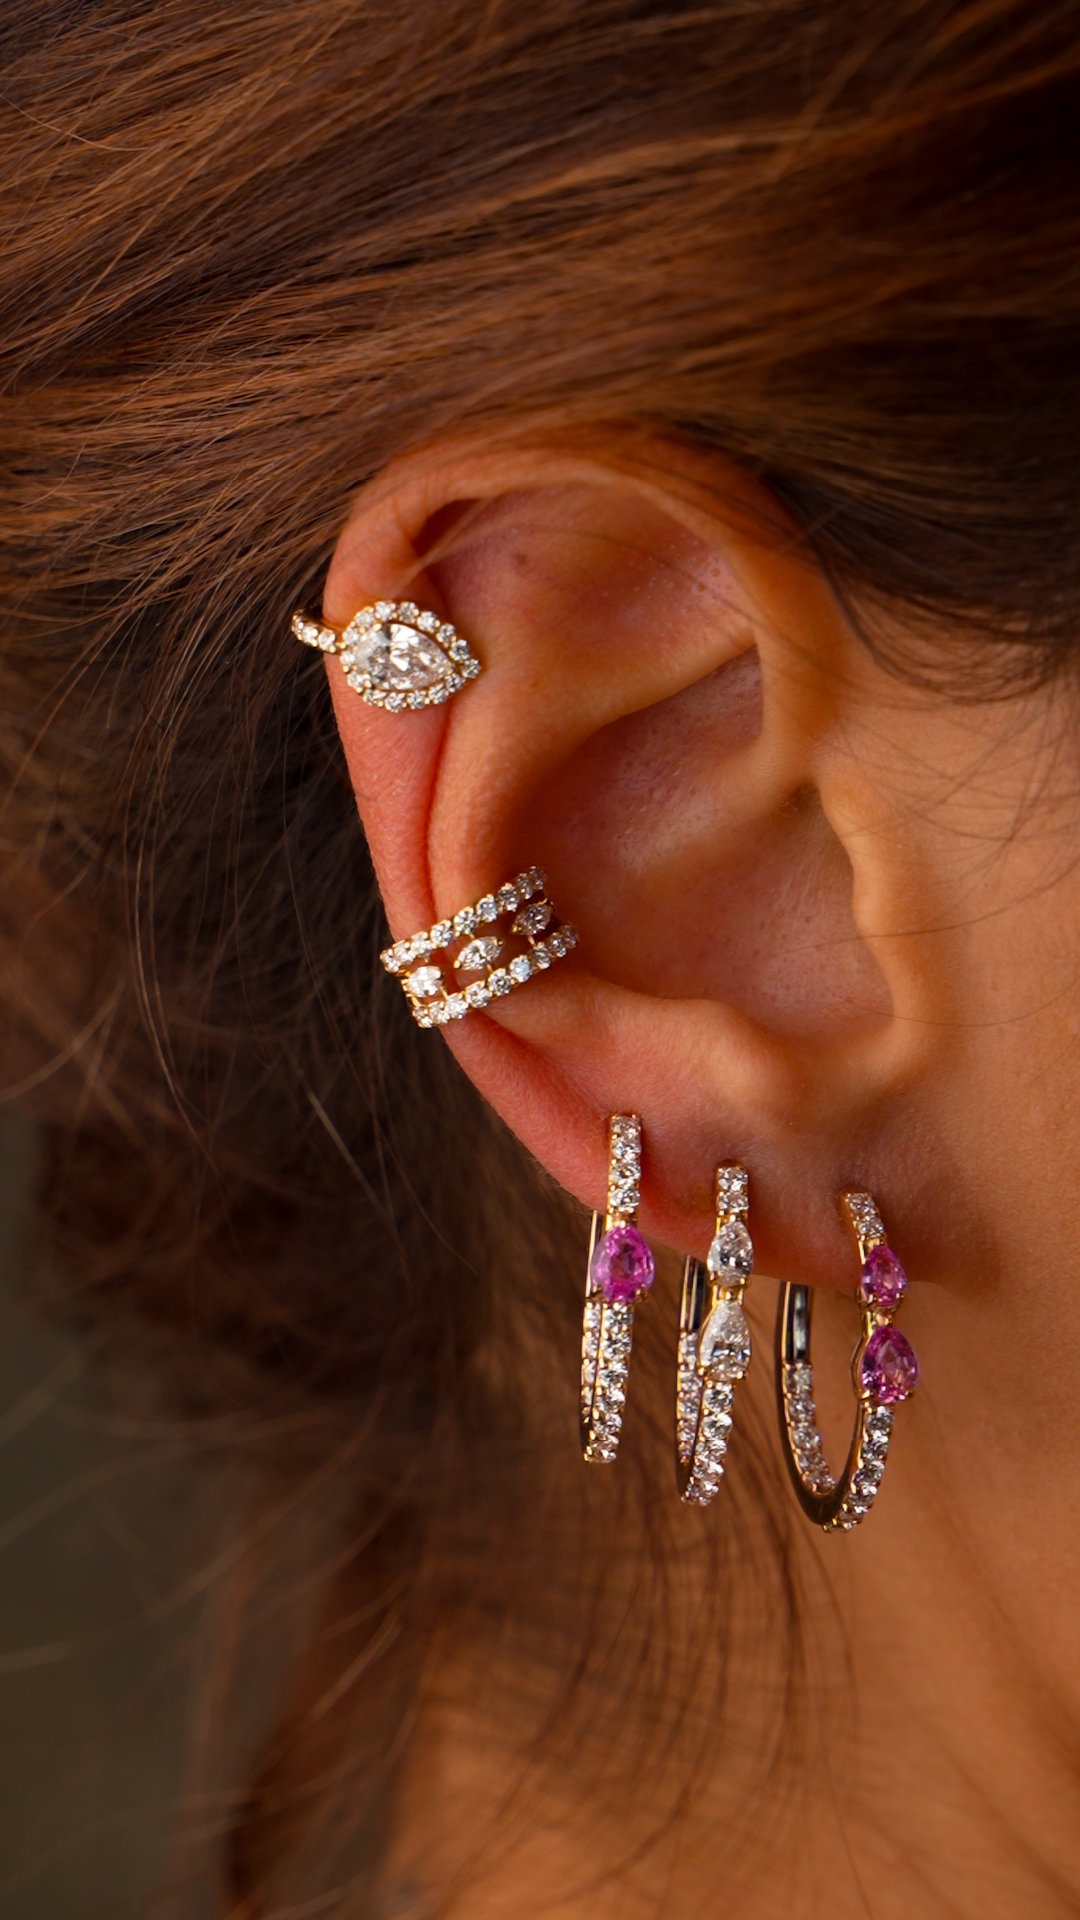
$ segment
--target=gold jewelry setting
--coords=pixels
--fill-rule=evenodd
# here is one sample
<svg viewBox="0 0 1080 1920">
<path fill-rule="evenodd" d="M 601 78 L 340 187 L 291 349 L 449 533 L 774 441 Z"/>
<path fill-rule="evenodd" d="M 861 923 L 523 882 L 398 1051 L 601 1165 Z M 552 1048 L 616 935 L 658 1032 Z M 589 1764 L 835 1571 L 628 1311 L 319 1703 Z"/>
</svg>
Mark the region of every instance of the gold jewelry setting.
<svg viewBox="0 0 1080 1920">
<path fill-rule="evenodd" d="M 705 1263 L 689 1257 L 684 1268 L 677 1367 L 676 1428 L 676 1479 L 681 1498 L 688 1504 L 704 1506 L 714 1498 L 720 1485 L 731 1426 L 735 1385 L 747 1375 L 751 1359 L 751 1337 L 741 1300 L 752 1273 L 753 1249 L 746 1223 L 748 1208 L 748 1173 L 739 1163 L 724 1163 L 716 1171 L 716 1231 Z"/>
<path fill-rule="evenodd" d="M 840 1214 L 855 1238 L 861 1264 L 856 1296 L 862 1315 L 862 1332 L 851 1363 L 857 1406 L 855 1429 L 843 1473 L 835 1480 L 826 1461 L 816 1423 L 810 1355 L 812 1291 L 790 1283 L 781 1289 L 777 1326 L 777 1383 L 782 1444 L 796 1497 L 807 1516 L 827 1532 L 853 1529 L 866 1517 L 881 1484 L 892 1433 L 895 1406 L 913 1393 L 920 1374 L 915 1354 L 906 1338 L 892 1323 L 907 1287 L 907 1274 L 888 1244 L 882 1219 L 871 1194 L 851 1190 L 840 1195 Z"/>
<path fill-rule="evenodd" d="M 636 1225 L 641 1175 L 641 1119 L 635 1114 L 611 1116 L 609 1123 L 609 1162 L 607 1208 L 604 1216 L 593 1214 L 587 1265 L 581 1365 L 580 1429 L 583 1457 L 587 1462 L 613 1463 L 617 1456 L 632 1343 L 634 1306 L 650 1288 L 656 1275 L 652 1253 Z"/>
<path fill-rule="evenodd" d="M 546 897 L 546 876 L 541 868 L 534 867 L 429 929 L 384 949 L 380 956 L 384 968 L 400 980 L 417 1024 L 425 1028 L 442 1026 L 507 995 L 572 951 L 578 943 L 574 926 L 558 922 L 551 902 Z M 481 976 L 465 982 L 448 984 L 450 974 Z M 502 933 L 493 931 L 498 920 L 510 918 L 510 927 Z M 507 941 L 520 949 L 506 959 Z M 437 964 L 433 955 L 446 955 L 443 964 Z"/>
<path fill-rule="evenodd" d="M 313 620 L 301 610 L 292 615 L 292 634 L 303 643 L 338 658 L 350 687 L 368 704 L 394 712 L 421 709 L 445 702 L 479 674 L 482 665 L 452 624 L 410 602 L 380 601 L 359 610 L 343 630 Z"/>
</svg>

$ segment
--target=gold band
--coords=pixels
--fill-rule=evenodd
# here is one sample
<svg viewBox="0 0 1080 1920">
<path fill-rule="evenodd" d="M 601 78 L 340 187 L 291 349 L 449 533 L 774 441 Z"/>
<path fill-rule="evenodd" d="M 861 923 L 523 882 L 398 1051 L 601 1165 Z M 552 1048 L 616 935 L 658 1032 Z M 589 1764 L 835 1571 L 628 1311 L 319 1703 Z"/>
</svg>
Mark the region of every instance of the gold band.
<svg viewBox="0 0 1080 1920">
<path fill-rule="evenodd" d="M 572 951 L 578 943 L 574 927 L 557 921 L 552 903 L 545 897 L 546 875 L 534 866 L 472 905 L 383 951 L 379 957 L 387 971 L 399 978 L 417 1024 L 425 1028 L 445 1025 L 510 993 Z M 467 984 L 447 987 L 449 971 L 464 975 L 479 975 Z M 520 949 L 507 961 L 504 948 L 509 940 Z M 510 928 L 496 933 L 494 924 L 509 916 Z M 447 957 L 440 966 L 432 957 L 440 952 Z"/>
</svg>

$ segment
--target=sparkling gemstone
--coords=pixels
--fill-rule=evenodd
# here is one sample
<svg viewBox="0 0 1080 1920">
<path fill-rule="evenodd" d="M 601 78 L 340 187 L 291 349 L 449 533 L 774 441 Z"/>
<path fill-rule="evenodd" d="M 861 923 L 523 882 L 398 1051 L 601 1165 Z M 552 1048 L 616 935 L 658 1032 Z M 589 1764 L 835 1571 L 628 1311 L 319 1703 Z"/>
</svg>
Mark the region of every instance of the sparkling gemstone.
<svg viewBox="0 0 1080 1920">
<path fill-rule="evenodd" d="M 904 1268 L 890 1248 L 884 1244 L 879 1244 L 870 1250 L 862 1266 L 860 1280 L 860 1297 L 864 1302 L 889 1311 L 896 1307 L 906 1290 L 907 1278 Z"/>
<path fill-rule="evenodd" d="M 455 969 L 464 972 L 481 972 L 492 966 L 502 952 L 503 942 L 495 937 L 488 936 L 471 940 L 457 957 L 454 963 Z"/>
<path fill-rule="evenodd" d="M 516 912 L 519 905 L 519 896 L 515 887 L 510 883 L 499 888 L 496 898 L 499 914 Z"/>
<path fill-rule="evenodd" d="M 475 910 L 478 921 L 488 924 L 498 918 L 499 911 L 494 895 L 489 894 L 485 896 L 478 902 Z"/>
<path fill-rule="evenodd" d="M 469 1012 L 469 1004 L 464 993 L 458 993 L 448 996 L 446 1003 L 445 1002 L 448 1019 L 458 1019 L 464 1017 Z"/>
<path fill-rule="evenodd" d="M 508 971 L 502 967 L 493 971 L 488 977 L 487 985 L 492 994 L 502 996 L 512 991 L 514 983 Z"/>
<path fill-rule="evenodd" d="M 552 919 L 552 908 L 549 902 L 543 900 L 524 907 L 518 914 L 512 924 L 512 933 L 526 937 L 538 935 L 544 932 Z"/>
<path fill-rule="evenodd" d="M 427 690 L 446 680 L 453 670 L 447 655 L 434 638 L 383 614 L 377 622 L 360 633 L 353 624 L 347 631 L 347 637 L 359 671 L 369 678 L 374 689 L 392 697 L 396 694 Z"/>
<path fill-rule="evenodd" d="M 720 1300 L 712 1309 L 702 1329 L 699 1344 L 699 1367 L 716 1379 L 726 1381 L 742 1380 L 748 1370 L 751 1356 L 750 1328 L 741 1305 L 732 1300 Z"/>
<path fill-rule="evenodd" d="M 519 955 L 510 961 L 509 972 L 517 984 L 524 984 L 532 975 L 532 963 L 528 955 Z"/>
<path fill-rule="evenodd" d="M 534 968 L 544 970 L 550 967 L 552 963 L 552 956 L 548 948 L 541 941 L 531 951 L 531 956 Z"/>
<path fill-rule="evenodd" d="M 652 1253 L 643 1237 L 635 1227 L 623 1225 L 612 1228 L 602 1235 L 594 1250 L 591 1263 L 591 1275 L 594 1287 L 599 1289 L 606 1300 L 613 1302 L 631 1302 L 652 1285 L 655 1271 Z"/>
<path fill-rule="evenodd" d="M 445 948 L 453 936 L 452 922 L 447 919 L 436 924 L 426 936 L 432 949 L 440 949 Z"/>
<path fill-rule="evenodd" d="M 453 921 L 453 931 L 455 936 L 470 936 L 474 931 L 477 924 L 477 916 L 474 908 L 468 907 L 455 914 Z"/>
<path fill-rule="evenodd" d="M 432 633 L 436 632 L 440 624 L 438 616 L 430 611 L 424 611 L 417 616 L 416 624 L 423 632 Z"/>
<path fill-rule="evenodd" d="M 877 1327 L 867 1342 L 859 1363 L 860 1385 L 872 1400 L 880 1404 L 889 1405 L 906 1399 L 916 1387 L 919 1371 L 916 1356 L 910 1344 L 900 1331 L 892 1327 Z"/>
<path fill-rule="evenodd" d="M 470 984 L 465 991 L 465 998 L 471 1008 L 480 1009 L 489 1004 L 492 995 L 485 983 L 480 981 Z"/>
<path fill-rule="evenodd" d="M 435 966 L 423 966 L 410 973 L 405 980 L 406 990 L 416 999 L 430 999 L 439 993 L 442 985 L 442 970 Z"/>
<path fill-rule="evenodd" d="M 753 1257 L 752 1243 L 746 1228 L 738 1219 L 725 1224 L 713 1239 L 707 1255 L 707 1266 L 710 1273 L 718 1278 L 746 1278 L 751 1273 Z"/>
</svg>

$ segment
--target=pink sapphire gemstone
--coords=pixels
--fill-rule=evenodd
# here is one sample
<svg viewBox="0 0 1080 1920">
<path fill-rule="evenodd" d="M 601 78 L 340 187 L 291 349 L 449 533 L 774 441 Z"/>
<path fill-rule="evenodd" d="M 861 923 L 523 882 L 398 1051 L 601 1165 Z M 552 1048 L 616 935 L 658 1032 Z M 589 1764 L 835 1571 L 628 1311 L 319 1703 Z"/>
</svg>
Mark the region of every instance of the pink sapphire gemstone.
<svg viewBox="0 0 1080 1920">
<path fill-rule="evenodd" d="M 605 1232 L 594 1249 L 591 1264 L 591 1273 L 594 1289 L 598 1287 L 605 1299 L 611 1302 L 632 1302 L 638 1294 L 647 1291 L 652 1285 L 655 1271 L 652 1253 L 640 1232 L 634 1226 L 620 1225 Z"/>
<path fill-rule="evenodd" d="M 879 1327 L 871 1334 L 861 1357 L 859 1368 L 861 1386 L 873 1401 L 880 1404 L 894 1404 L 905 1399 L 913 1392 L 919 1377 L 918 1363 L 913 1349 L 903 1334 L 894 1327 Z"/>
<path fill-rule="evenodd" d="M 862 1266 L 860 1280 L 860 1297 L 864 1302 L 887 1311 L 895 1309 L 907 1289 L 907 1277 L 904 1268 L 890 1248 L 884 1244 L 879 1244 L 870 1250 Z"/>
</svg>

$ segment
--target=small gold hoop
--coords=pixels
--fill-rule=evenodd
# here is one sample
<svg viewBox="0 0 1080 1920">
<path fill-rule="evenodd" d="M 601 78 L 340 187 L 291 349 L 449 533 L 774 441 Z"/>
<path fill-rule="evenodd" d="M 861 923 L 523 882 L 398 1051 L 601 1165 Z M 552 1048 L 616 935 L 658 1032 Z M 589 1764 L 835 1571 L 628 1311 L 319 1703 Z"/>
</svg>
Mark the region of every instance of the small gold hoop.
<svg viewBox="0 0 1080 1920">
<path fill-rule="evenodd" d="M 862 1316 L 862 1330 L 851 1362 L 856 1401 L 856 1422 L 845 1468 L 835 1480 L 826 1462 L 817 1425 L 810 1351 L 813 1292 L 803 1285 L 787 1284 L 781 1289 L 777 1322 L 777 1387 L 781 1438 L 788 1470 L 799 1505 L 808 1518 L 828 1533 L 856 1528 L 869 1512 L 881 1484 L 893 1427 L 894 1407 L 912 1394 L 918 1379 L 918 1363 L 908 1340 L 891 1324 L 907 1287 L 906 1273 L 890 1247 L 874 1198 L 865 1192 L 849 1191 L 839 1196 L 840 1215 L 854 1236 L 860 1259 L 860 1274 L 855 1294 Z"/>
<path fill-rule="evenodd" d="M 748 1374 L 751 1356 L 750 1330 L 741 1302 L 752 1271 L 753 1249 L 746 1223 L 748 1208 L 748 1173 L 739 1163 L 725 1163 L 716 1170 L 716 1231 L 705 1263 L 689 1257 L 684 1268 L 681 1302 L 676 1395 L 676 1478 L 679 1494 L 685 1503 L 704 1506 L 714 1498 L 720 1486 L 731 1425 L 735 1384 Z M 711 1288 L 708 1314 L 705 1305 Z"/>
</svg>

